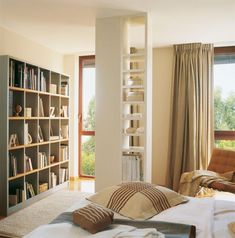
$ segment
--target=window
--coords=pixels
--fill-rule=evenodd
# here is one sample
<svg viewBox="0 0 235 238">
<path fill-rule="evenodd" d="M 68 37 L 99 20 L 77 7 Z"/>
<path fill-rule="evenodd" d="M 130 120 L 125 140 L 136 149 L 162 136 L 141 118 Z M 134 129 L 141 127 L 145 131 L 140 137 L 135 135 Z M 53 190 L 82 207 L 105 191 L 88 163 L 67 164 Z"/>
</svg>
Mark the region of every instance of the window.
<svg viewBox="0 0 235 238">
<path fill-rule="evenodd" d="M 215 146 L 220 148 L 235 149 L 235 47 L 219 47 L 215 49 L 214 74 L 214 117 L 215 139 Z"/>
<path fill-rule="evenodd" d="M 80 56 L 79 59 L 79 142 L 78 146 L 79 150 L 79 177 L 94 177 L 95 173 L 95 56 Z"/>
</svg>

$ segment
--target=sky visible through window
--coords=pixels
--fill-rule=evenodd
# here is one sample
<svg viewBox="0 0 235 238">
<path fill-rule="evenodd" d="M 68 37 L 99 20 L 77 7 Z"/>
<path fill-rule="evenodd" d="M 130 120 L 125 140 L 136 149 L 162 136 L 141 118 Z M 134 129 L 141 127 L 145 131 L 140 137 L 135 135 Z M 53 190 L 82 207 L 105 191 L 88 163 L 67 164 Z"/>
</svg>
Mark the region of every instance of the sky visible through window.
<svg viewBox="0 0 235 238">
<path fill-rule="evenodd" d="M 235 63 L 233 64 L 215 64 L 214 67 L 214 87 L 215 89 L 219 87 L 221 90 L 221 95 L 223 99 L 226 99 L 232 92 L 235 93 Z"/>
<path fill-rule="evenodd" d="M 84 68 L 83 71 L 83 106 L 83 117 L 86 118 L 88 111 L 88 106 L 90 101 L 95 95 L 95 68 Z"/>
</svg>

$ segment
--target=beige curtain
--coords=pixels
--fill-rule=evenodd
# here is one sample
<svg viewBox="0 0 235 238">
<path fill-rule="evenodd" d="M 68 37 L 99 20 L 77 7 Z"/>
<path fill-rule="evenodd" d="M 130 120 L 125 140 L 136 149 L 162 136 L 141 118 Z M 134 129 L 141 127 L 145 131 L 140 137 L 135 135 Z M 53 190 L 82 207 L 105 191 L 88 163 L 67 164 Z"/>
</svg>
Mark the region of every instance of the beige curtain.
<svg viewBox="0 0 235 238">
<path fill-rule="evenodd" d="M 197 169 L 206 169 L 210 158 L 213 141 L 213 90 L 213 45 L 208 44 L 192 43 L 194 44 L 174 45 L 174 70 L 173 91 L 172 112 L 171 123 L 169 161 L 168 186 L 177 191 L 180 177 L 183 172 L 190 171 Z"/>
</svg>

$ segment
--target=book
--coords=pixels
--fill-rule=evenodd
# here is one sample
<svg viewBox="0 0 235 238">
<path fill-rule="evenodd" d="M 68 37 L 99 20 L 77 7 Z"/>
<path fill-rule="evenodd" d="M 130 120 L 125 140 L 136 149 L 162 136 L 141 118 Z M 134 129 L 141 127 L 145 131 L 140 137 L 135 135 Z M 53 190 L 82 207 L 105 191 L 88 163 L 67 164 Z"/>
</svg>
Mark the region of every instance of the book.
<svg viewBox="0 0 235 238">
<path fill-rule="evenodd" d="M 25 157 L 25 165 L 26 169 L 25 167 L 26 172 L 32 171 L 33 169 L 32 161 L 30 157 L 26 156 Z"/>
<path fill-rule="evenodd" d="M 43 101 L 42 98 L 39 98 L 39 117 L 44 117 L 45 116 L 44 113 Z"/>
</svg>

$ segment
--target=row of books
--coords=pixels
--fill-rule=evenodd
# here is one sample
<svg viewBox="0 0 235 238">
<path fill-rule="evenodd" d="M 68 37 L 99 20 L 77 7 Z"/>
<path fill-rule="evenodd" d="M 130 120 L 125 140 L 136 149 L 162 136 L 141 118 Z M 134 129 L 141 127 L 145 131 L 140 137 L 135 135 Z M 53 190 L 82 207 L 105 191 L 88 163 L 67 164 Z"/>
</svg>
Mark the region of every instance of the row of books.
<svg viewBox="0 0 235 238">
<path fill-rule="evenodd" d="M 9 64 L 9 86 L 16 87 L 24 87 L 24 83 L 23 85 L 24 79 L 24 65 L 21 63 L 19 63 L 16 61 L 11 60 Z"/>
<path fill-rule="evenodd" d="M 35 196 L 36 194 L 35 192 L 32 184 L 28 182 L 25 182 L 24 185 L 24 187 L 16 188 L 15 191 L 11 191 L 11 193 L 9 195 L 9 206 L 14 206 L 21 202 L 25 201 L 25 200 Z"/>
<path fill-rule="evenodd" d="M 27 89 L 37 90 L 38 89 L 37 80 L 38 82 L 37 77 L 37 69 L 36 71 L 33 67 L 31 68 L 25 67 L 24 74 L 25 85 Z"/>
<path fill-rule="evenodd" d="M 139 156 L 135 155 L 123 155 L 122 158 L 122 181 L 140 181 L 141 179 L 141 160 Z"/>
<path fill-rule="evenodd" d="M 48 81 L 49 83 L 49 78 L 48 78 L 44 75 L 44 71 L 39 69 L 32 66 L 26 66 L 21 62 L 16 61 L 14 60 L 10 60 L 9 67 L 9 86 L 23 88 L 25 84 L 25 88 L 44 92 L 48 92 L 49 89 L 47 88 L 49 84 L 47 85 Z M 68 84 L 66 81 L 62 81 L 60 90 L 62 95 L 69 95 L 69 91 Z M 53 93 L 57 93 L 57 88 L 56 90 L 52 89 Z"/>
<path fill-rule="evenodd" d="M 68 152 L 68 145 L 65 145 L 61 144 L 60 149 L 60 161 L 64 161 L 69 159 Z"/>
<path fill-rule="evenodd" d="M 48 166 L 48 158 L 45 152 L 39 152 L 38 155 L 38 165 L 39 169 L 43 168 L 47 166 Z"/>
</svg>

